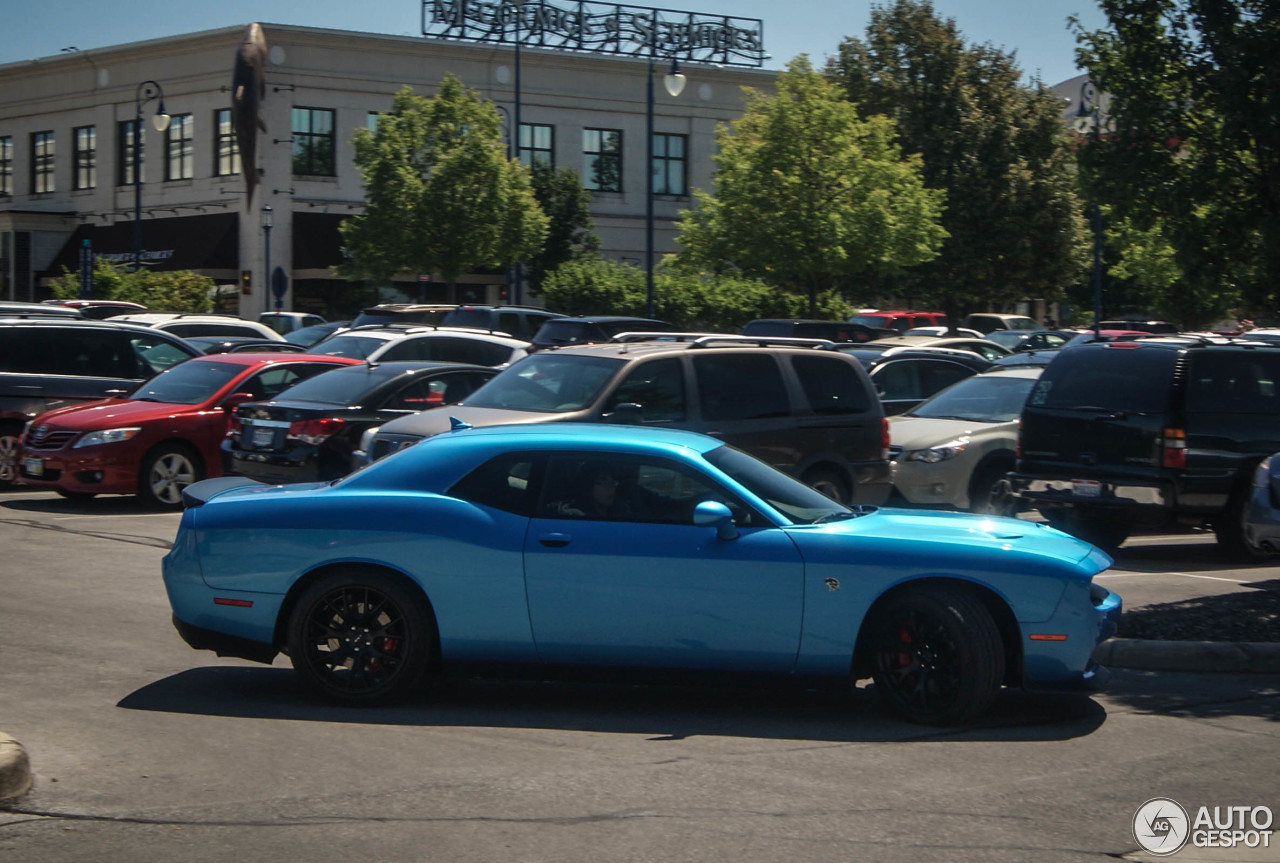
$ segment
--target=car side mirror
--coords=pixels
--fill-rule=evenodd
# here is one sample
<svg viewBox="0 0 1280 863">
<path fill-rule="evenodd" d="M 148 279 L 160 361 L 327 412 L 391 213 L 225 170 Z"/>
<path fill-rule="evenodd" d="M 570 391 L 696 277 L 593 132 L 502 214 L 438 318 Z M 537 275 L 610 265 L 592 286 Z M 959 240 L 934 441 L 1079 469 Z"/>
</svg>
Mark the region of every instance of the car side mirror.
<svg viewBox="0 0 1280 863">
<path fill-rule="evenodd" d="M 704 501 L 696 505 L 693 515 L 694 526 L 714 526 L 717 530 L 717 538 L 726 541 L 737 539 L 739 535 L 733 522 L 732 513 L 724 503 L 717 501 Z"/>
<path fill-rule="evenodd" d="M 226 397 L 221 404 L 221 407 L 229 411 L 233 410 L 240 405 L 249 402 L 257 400 L 257 398 L 254 394 L 246 392 L 236 392 Z"/>
<path fill-rule="evenodd" d="M 618 424 L 638 425 L 642 423 L 644 419 L 643 409 L 641 405 L 634 403 L 620 403 L 614 407 L 613 412 L 607 415 L 606 420 L 611 423 Z"/>
</svg>

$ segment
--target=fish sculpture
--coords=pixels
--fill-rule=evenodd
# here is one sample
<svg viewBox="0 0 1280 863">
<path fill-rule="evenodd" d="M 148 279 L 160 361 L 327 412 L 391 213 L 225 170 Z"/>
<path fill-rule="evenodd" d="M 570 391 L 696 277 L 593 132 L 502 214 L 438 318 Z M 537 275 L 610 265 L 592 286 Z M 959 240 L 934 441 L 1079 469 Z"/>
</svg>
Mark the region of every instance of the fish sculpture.
<svg viewBox="0 0 1280 863">
<path fill-rule="evenodd" d="M 256 22 L 249 25 L 236 53 L 233 75 L 231 116 L 233 129 L 240 155 L 242 171 L 246 182 L 246 210 L 251 206 L 258 179 L 256 148 L 258 130 L 266 132 L 266 126 L 260 115 L 260 108 L 265 95 L 265 67 L 267 48 L 262 28 Z"/>
</svg>

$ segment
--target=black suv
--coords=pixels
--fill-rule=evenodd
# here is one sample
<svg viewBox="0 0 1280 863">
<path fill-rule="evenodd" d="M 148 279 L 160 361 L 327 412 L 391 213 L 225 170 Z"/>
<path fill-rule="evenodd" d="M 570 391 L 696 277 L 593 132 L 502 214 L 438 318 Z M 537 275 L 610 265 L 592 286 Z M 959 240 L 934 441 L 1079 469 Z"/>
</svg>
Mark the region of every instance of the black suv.
<svg viewBox="0 0 1280 863">
<path fill-rule="evenodd" d="M 635 334 L 607 343 L 537 352 L 504 370 L 459 405 L 429 410 L 393 421 L 367 433 L 361 445 L 366 458 L 377 458 L 451 428 L 453 418 L 472 426 L 549 421 L 608 422 L 687 429 L 709 434 L 750 453 L 843 502 L 881 505 L 891 489 L 887 420 L 868 375 L 856 358 L 835 350 L 832 342 L 723 335 Z"/>
<path fill-rule="evenodd" d="M 1014 489 L 1054 525 L 1110 550 L 1116 548 L 1137 528 L 1212 525 L 1221 548 L 1242 559 L 1255 556 L 1245 541 L 1244 524 L 1253 470 L 1261 459 L 1280 449 L 1280 346 L 1217 338 L 1157 337 L 1138 341 L 1088 344 L 1060 352 L 1034 387 L 1022 412 L 1018 464 L 1009 477 Z"/>
<path fill-rule="evenodd" d="M 676 327 L 659 320 L 627 316 L 600 315 L 592 316 L 555 317 L 543 323 L 531 340 L 535 349 L 555 348 L 581 344 L 606 342 L 615 336 L 625 332 L 674 332 Z"/>
<path fill-rule="evenodd" d="M 0 489 L 11 487 L 16 477 L 16 456 L 18 439 L 26 422 L 42 412 L 68 404 L 102 398 L 114 393 L 124 394 L 162 370 L 201 353 L 198 349 L 175 335 L 149 327 L 100 321 L 70 319 L 0 318 Z"/>
<path fill-rule="evenodd" d="M 531 341 L 545 322 L 565 316 L 540 307 L 517 305 L 486 305 L 468 304 L 458 306 L 445 314 L 439 323 L 445 326 L 475 328 L 504 333 L 525 341 Z"/>
</svg>

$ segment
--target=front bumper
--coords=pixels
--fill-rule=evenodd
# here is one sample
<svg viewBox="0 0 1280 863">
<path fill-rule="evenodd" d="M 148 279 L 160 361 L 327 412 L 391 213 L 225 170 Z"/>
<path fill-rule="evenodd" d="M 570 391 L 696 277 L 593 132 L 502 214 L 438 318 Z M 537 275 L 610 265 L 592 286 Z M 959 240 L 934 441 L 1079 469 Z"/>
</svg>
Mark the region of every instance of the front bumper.
<svg viewBox="0 0 1280 863">
<path fill-rule="evenodd" d="M 1097 691 L 1108 683 L 1110 672 L 1092 658 L 1097 646 L 1116 633 L 1123 608 L 1122 597 L 1092 582 L 1074 582 L 1067 587 L 1055 613 L 1048 621 L 1034 624 L 1034 632 L 1023 631 L 1024 666 L 1023 688 L 1030 692 L 1060 693 Z M 1045 634 L 1057 635 L 1062 640 L 1039 640 L 1034 636 Z"/>
</svg>

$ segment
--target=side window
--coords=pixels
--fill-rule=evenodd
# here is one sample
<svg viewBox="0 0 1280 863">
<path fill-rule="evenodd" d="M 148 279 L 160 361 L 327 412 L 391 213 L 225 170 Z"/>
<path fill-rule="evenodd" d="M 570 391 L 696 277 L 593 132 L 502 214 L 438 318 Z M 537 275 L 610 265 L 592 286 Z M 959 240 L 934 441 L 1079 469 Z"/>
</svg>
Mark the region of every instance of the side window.
<svg viewBox="0 0 1280 863">
<path fill-rule="evenodd" d="M 61 345 L 62 340 L 58 337 L 67 331 L 61 330 L 32 330 L 21 327 L 7 327 L 0 331 L 0 372 L 31 374 L 49 373 L 53 371 L 53 345 Z"/>
<path fill-rule="evenodd" d="M 145 378 L 158 373 L 190 358 L 190 354 L 186 353 L 169 341 L 148 335 L 132 336 L 129 341 L 140 365 L 138 377 Z"/>
<path fill-rule="evenodd" d="M 652 361 L 636 363 L 627 373 L 607 403 L 605 413 L 612 413 L 619 404 L 634 403 L 641 407 L 644 420 L 651 422 L 676 422 L 685 420 L 685 390 L 681 362 L 676 357 Z"/>
<path fill-rule="evenodd" d="M 787 417 L 790 412 L 787 391 L 778 365 L 773 354 L 764 353 L 742 354 L 723 354 L 710 353 L 692 358 L 703 420 L 711 421 L 728 421 Z"/>
<path fill-rule="evenodd" d="M 972 371 L 966 367 L 956 363 L 943 361 L 924 364 L 919 367 L 921 395 L 927 397 L 956 382 L 972 375 Z"/>
<path fill-rule="evenodd" d="M 287 366 L 273 366 L 249 378 L 237 390 L 252 393 L 257 399 L 272 399 L 289 387 L 301 380 L 337 367 L 329 364 L 298 364 Z"/>
<path fill-rule="evenodd" d="M 529 333 L 526 331 L 526 327 L 522 327 L 522 322 L 521 318 L 518 314 L 509 312 L 499 312 L 496 329 L 519 338 L 526 338 Z"/>
<path fill-rule="evenodd" d="M 405 338 L 393 344 L 378 359 L 382 361 L 430 360 L 436 358 L 436 352 L 434 348 L 436 340 L 431 338 Z"/>
<path fill-rule="evenodd" d="M 55 373 L 65 375 L 102 378 L 139 379 L 143 376 L 139 369 L 138 361 L 128 339 L 117 332 L 87 329 L 76 333 L 70 338 L 64 338 L 55 355 Z"/>
<path fill-rule="evenodd" d="M 1246 354 L 1233 352 L 1213 353 L 1207 352 L 1193 357 L 1188 374 L 1186 409 L 1189 413 L 1273 414 L 1277 412 L 1277 379 L 1280 375 L 1280 355 L 1262 354 Z"/>
<path fill-rule="evenodd" d="M 873 377 L 877 390 L 882 399 L 907 399 L 922 398 L 917 364 L 906 361 L 890 361 L 882 366 Z"/>
<path fill-rule="evenodd" d="M 593 453 L 562 453 L 549 457 L 536 515 L 541 518 L 691 525 L 696 504 L 710 500 L 720 501 L 729 506 L 739 525 L 751 524 L 754 517 L 745 504 L 705 477 L 675 463 L 661 459 Z"/>
<path fill-rule="evenodd" d="M 518 515 L 531 516 L 533 507 L 532 503 L 536 496 L 539 458 L 531 454 L 507 453 L 485 463 L 457 482 L 449 491 L 452 496 L 478 504 L 498 509 Z"/>
<path fill-rule="evenodd" d="M 464 362 L 489 366 L 499 365 L 510 360 L 511 350 L 503 345 L 472 339 L 448 337 L 436 337 L 432 355 L 432 359 L 454 362 Z"/>
<path fill-rule="evenodd" d="M 832 415 L 863 413 L 870 408 L 869 389 L 853 363 L 844 361 L 832 356 L 792 356 L 792 366 L 800 380 L 809 407 L 815 414 Z"/>
</svg>

